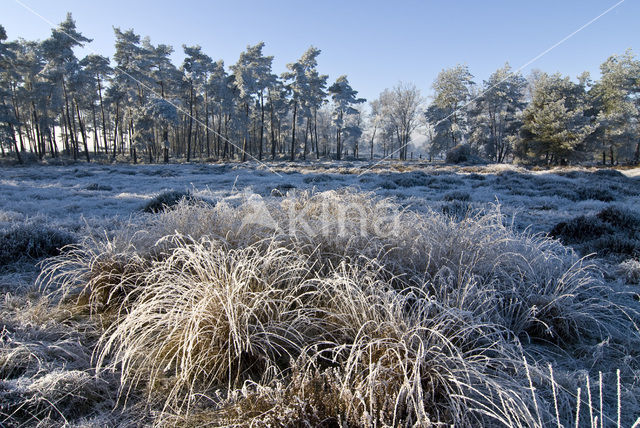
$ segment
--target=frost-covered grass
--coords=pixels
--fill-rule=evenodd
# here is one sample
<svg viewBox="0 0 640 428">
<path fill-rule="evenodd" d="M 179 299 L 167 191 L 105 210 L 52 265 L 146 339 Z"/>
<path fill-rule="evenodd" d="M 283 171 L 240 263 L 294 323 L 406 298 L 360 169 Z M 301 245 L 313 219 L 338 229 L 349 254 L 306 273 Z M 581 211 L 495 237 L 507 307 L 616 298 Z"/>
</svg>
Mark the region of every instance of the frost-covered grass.
<svg viewBox="0 0 640 428">
<path fill-rule="evenodd" d="M 638 194 L 636 178 L 584 170 L 537 173 L 511 167 L 421 167 L 386 164 L 367 172 L 364 164 L 273 165 L 280 177 L 266 170 L 214 165 L 48 167 L 7 170 L 0 183 L 5 189 L 25 183 L 24 194 L 39 194 L 39 206 L 20 200 L 0 202 L 7 231 L 39 215 L 49 227 L 85 237 L 42 264 L 38 282 L 19 276 L 20 264 L 8 264 L 2 279 L 5 296 L 0 308 L 4 324 L 0 346 L 1 399 L 0 425 L 83 426 L 130 424 L 241 426 L 552 426 L 599 426 L 604 416 L 605 425 L 631 427 L 640 415 L 640 344 L 636 257 L 614 262 L 582 257 L 546 235 L 554 225 L 583 213 L 620 227 L 634 223 Z M 147 201 L 169 189 L 183 189 L 195 197 L 173 201 L 162 210 L 141 211 Z M 598 182 L 614 198 L 581 200 L 585 187 Z M 60 200 L 78 207 L 72 212 L 55 207 Z"/>
</svg>

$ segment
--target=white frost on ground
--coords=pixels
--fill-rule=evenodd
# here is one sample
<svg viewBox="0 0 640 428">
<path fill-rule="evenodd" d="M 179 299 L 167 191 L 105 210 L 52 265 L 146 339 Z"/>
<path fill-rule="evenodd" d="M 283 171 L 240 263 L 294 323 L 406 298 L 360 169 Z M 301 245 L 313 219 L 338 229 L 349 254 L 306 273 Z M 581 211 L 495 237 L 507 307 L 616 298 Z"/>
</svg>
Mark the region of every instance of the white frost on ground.
<svg viewBox="0 0 640 428">
<path fill-rule="evenodd" d="M 38 224 L 75 233 L 80 236 L 90 232 L 116 228 L 132 216 L 141 215 L 141 207 L 154 197 L 167 190 L 188 191 L 195 196 L 210 201 L 225 200 L 231 204 L 238 203 L 249 193 L 273 199 L 290 191 L 314 190 L 319 191 L 348 187 L 390 198 L 409 209 L 420 211 L 428 207 L 458 215 L 468 208 L 480 210 L 496 204 L 519 230 L 548 233 L 555 224 L 582 215 L 593 215 L 608 206 L 614 205 L 640 212 L 640 169 L 627 170 L 622 173 L 583 169 L 532 171 L 510 165 L 492 165 L 484 167 L 462 167 L 409 163 L 384 163 L 376 166 L 366 162 L 341 162 L 294 163 L 278 162 L 265 164 L 226 164 L 112 165 L 89 164 L 0 167 L 0 232 L 24 224 Z M 105 380 L 89 378 L 83 370 L 89 370 L 87 350 L 76 344 L 92 338 L 92 332 L 69 332 L 67 326 L 41 314 L 45 307 L 34 301 L 25 303 L 20 294 L 32 285 L 37 272 L 32 263 L 24 262 L 0 269 L 0 290 L 4 295 L 4 304 L 0 306 L 0 340 L 14 340 L 8 348 L 24 356 L 24 373 L 38 373 L 27 383 L 3 382 L 0 375 L 0 396 L 27 399 L 30 407 L 24 409 L 46 415 L 53 410 L 45 404 L 66 385 L 75 390 L 102 388 Z M 626 279 L 628 284 L 638 284 L 640 268 L 636 260 L 631 259 L 611 267 L 611 275 Z M 66 405 L 76 407 L 86 403 L 70 400 Z M 121 421 L 109 420 L 107 425 L 128 420 L 126 414 Z M 58 355 L 61 342 L 66 353 Z M 96 400 L 109 392 L 100 391 Z M 32 395 L 32 390 L 48 392 Z M 91 423 L 101 425 L 99 417 Z"/>
<path fill-rule="evenodd" d="M 394 198 L 403 204 L 418 210 L 424 205 L 441 206 L 466 194 L 472 207 L 481 208 L 487 204 L 501 203 L 503 213 L 509 216 L 515 215 L 517 228 L 529 227 L 536 232 L 547 232 L 559 221 L 583 214 L 593 214 L 611 202 L 639 210 L 640 169 L 629 170 L 624 173 L 629 178 L 604 176 L 587 170 L 566 174 L 561 171 L 530 172 L 510 165 L 495 165 L 484 168 L 459 168 L 404 164 L 386 164 L 370 169 L 371 164 L 364 162 L 337 163 L 322 162 L 315 164 L 268 163 L 266 167 L 252 164 L 212 165 L 200 164 L 140 165 L 110 165 L 78 164 L 71 166 L 35 166 L 0 168 L 0 228 L 29 219 L 55 224 L 76 231 L 85 225 L 106 227 L 135 213 L 147 200 L 166 190 L 187 190 L 204 199 L 215 200 L 229 197 L 240 191 L 249 191 L 269 197 L 276 188 L 282 193 L 295 189 L 302 190 L 315 188 L 319 191 L 351 186 L 364 191 L 372 191 L 381 196 Z M 579 193 L 582 189 L 595 189 L 586 197 Z"/>
</svg>

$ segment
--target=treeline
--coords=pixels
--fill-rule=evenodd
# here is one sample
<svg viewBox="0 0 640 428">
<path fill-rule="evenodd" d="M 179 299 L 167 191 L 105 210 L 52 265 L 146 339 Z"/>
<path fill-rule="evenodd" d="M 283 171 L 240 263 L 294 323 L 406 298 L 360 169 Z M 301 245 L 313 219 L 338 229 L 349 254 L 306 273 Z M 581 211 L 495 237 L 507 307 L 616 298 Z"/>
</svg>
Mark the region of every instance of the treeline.
<svg viewBox="0 0 640 428">
<path fill-rule="evenodd" d="M 22 162 L 21 153 L 32 152 L 40 158 L 65 155 L 90 161 L 93 154 L 115 158 L 120 155 L 130 157 L 135 164 L 143 155 L 149 162 L 168 161 L 170 157 L 244 160 L 285 157 L 292 159 L 335 155 L 339 160 L 350 146 L 349 142 L 362 134 L 360 112 L 353 107 L 364 102 L 351 87 L 346 76 L 341 76 L 330 86 L 327 82 L 328 76 L 319 74 L 317 67 L 318 48 L 311 47 L 279 77 L 272 72 L 273 57 L 262 54 L 264 43 L 248 47 L 228 70 L 222 61 L 214 61 L 197 46 L 184 46 L 185 60 L 178 68 L 169 60 L 174 48 L 163 44 L 153 45 L 148 38 L 142 38 L 131 30 L 125 31 L 115 28 L 115 52 L 113 60 L 95 53 L 78 60 L 72 49 L 91 41 L 78 31 L 70 13 L 66 19 L 42 42 L 20 40 L 8 43 L 4 29 L 0 26 L 0 138 L 3 155 L 12 150 Z"/>
<path fill-rule="evenodd" d="M 640 106 L 640 62 L 629 49 L 625 54 L 611 56 L 601 66 L 601 79 L 594 82 L 586 72 L 579 76 L 576 83 L 566 76 L 535 71 L 526 79 L 519 73 L 513 73 L 508 64 L 495 72 L 480 85 L 476 85 L 468 68 L 460 65 L 440 72 L 433 86 L 435 97 L 426 110 L 425 115 L 431 154 L 443 153 L 460 143 L 465 143 L 476 153 L 486 159 L 498 162 L 514 159 L 527 162 L 552 164 L 599 160 L 603 163 L 638 162 L 640 155 L 640 132 L 638 125 Z"/>
<path fill-rule="evenodd" d="M 608 58 L 601 66 L 601 79 L 593 83 L 586 72 L 575 82 L 565 76 L 534 71 L 527 79 L 506 65 L 480 84 L 475 83 L 468 67 L 459 65 L 442 71 L 434 81 L 432 101 L 427 104 L 414 84 L 401 84 L 383 91 L 366 109 L 344 75 L 331 84 L 317 69 L 318 48 L 311 47 L 280 76 L 272 72 L 273 57 L 263 54 L 264 42 L 248 47 L 230 68 L 206 55 L 199 46 L 183 46 L 185 58 L 180 67 L 171 63 L 172 46 L 154 44 L 130 30 L 115 29 L 115 53 L 112 59 L 94 53 L 78 60 L 73 49 L 91 41 L 78 31 L 70 13 L 45 41 L 10 41 L 0 25 L 0 147 L 3 155 L 14 154 L 21 163 L 24 153 L 33 153 L 39 158 L 64 156 L 90 161 L 95 156 L 114 159 L 119 156 L 131 161 L 168 162 L 170 158 L 220 160 L 308 159 L 382 156 L 407 160 L 417 133 L 426 134 L 426 149 L 430 157 L 439 156 L 462 144 L 480 158 L 495 162 L 520 161 L 552 164 L 579 161 L 638 162 L 640 155 L 638 121 L 640 106 L 640 63 L 631 51 Z"/>
<path fill-rule="evenodd" d="M 535 71 L 526 79 L 507 64 L 480 84 L 476 84 L 467 66 L 460 65 L 441 71 L 433 84 L 434 96 L 427 106 L 415 85 L 399 84 L 391 90 L 385 90 L 378 99 L 371 102 L 371 117 L 368 132 L 371 136 L 372 154 L 376 134 L 384 155 L 396 153 L 406 160 L 408 143 L 412 133 L 421 127 L 427 135 L 426 149 L 431 157 L 442 155 L 457 147 L 480 158 L 494 162 L 518 161 L 527 163 L 552 164 L 599 161 L 604 164 L 638 163 L 640 159 L 640 62 L 630 50 L 624 54 L 611 56 L 601 66 L 601 78 L 594 83 L 587 72 L 580 75 L 576 83 L 566 76 Z"/>
</svg>

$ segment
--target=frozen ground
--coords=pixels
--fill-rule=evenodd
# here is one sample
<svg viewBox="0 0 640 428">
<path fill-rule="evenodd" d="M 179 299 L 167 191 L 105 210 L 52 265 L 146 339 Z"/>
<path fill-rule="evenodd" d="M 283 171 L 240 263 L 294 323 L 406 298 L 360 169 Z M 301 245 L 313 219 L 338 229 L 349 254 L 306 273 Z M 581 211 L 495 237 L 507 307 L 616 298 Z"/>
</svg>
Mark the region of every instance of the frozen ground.
<svg viewBox="0 0 640 428">
<path fill-rule="evenodd" d="M 501 204 L 502 212 L 513 219 L 518 228 L 528 227 L 537 232 L 547 232 L 558 222 L 583 214 L 592 214 L 612 203 L 623 205 L 635 210 L 640 210 L 640 168 L 622 173 L 581 169 L 533 172 L 507 165 L 459 168 L 412 164 L 381 164 L 373 167 L 368 163 L 335 163 L 303 164 L 271 163 L 262 166 L 235 164 L 225 165 L 93 165 L 12 167 L 0 169 L 0 227 L 8 227 L 16 223 L 35 220 L 77 231 L 86 225 L 107 227 L 134 214 L 152 197 L 167 190 L 191 191 L 196 196 L 213 201 L 253 193 L 267 197 L 288 191 L 314 189 L 318 191 L 347 187 L 373 192 L 383 197 L 390 197 L 412 209 L 419 210 L 426 205 L 439 208 L 456 202 L 467 204 L 473 208 L 482 208 L 490 204 Z"/>
<path fill-rule="evenodd" d="M 363 162 L 321 163 L 146 165 L 89 165 L 0 167 L 0 228 L 3 256 L 11 253 L 7 243 L 20 233 L 45 235 L 56 242 L 76 241 L 85 236 L 124 228 L 130 220 L 155 216 L 141 212 L 146 203 L 167 190 L 187 191 L 195 197 L 212 202 L 226 201 L 232 207 L 258 196 L 267 201 L 281 201 L 285 195 L 304 191 L 321 192 L 345 187 L 387 198 L 411 212 L 422 213 L 430 209 L 447 214 L 459 220 L 469 213 L 496 212 L 496 205 L 515 230 L 546 235 L 559 223 L 586 216 L 571 230 L 578 234 L 596 235 L 610 226 L 595 222 L 601 213 L 612 207 L 628 214 L 625 220 L 630 226 L 629 245 L 611 257 L 591 259 L 603 270 L 608 284 L 636 298 L 640 274 L 637 249 L 640 235 L 640 169 L 622 171 L 587 169 L 559 169 L 547 171 L 532 171 L 509 165 L 459 167 L 413 163 L 384 163 L 376 166 Z M 147 424 L 154 420 L 133 396 L 126 412 L 109 412 L 116 404 L 117 376 L 93 376 L 92 348 L 100 335 L 100 328 L 75 309 L 50 305 L 33 284 L 39 271 L 38 258 L 6 259 L 0 260 L 0 290 L 4 297 L 0 307 L 0 426 L 24 423 L 54 426 L 69 419 L 77 426 L 97 426 Z M 629 409 L 640 409 L 635 396 L 639 389 L 638 350 L 604 342 L 580 346 L 571 345 L 571 353 L 553 355 L 560 382 L 573 388 L 576 379 L 591 370 L 597 374 L 602 367 L 614 368 L 605 374 L 610 402 L 615 402 L 615 368 L 621 368 L 624 380 L 623 397 Z M 612 236 L 612 245 L 626 238 L 626 224 Z M 28 241 L 28 251 L 41 257 L 37 243 Z M 540 350 L 542 368 L 549 354 Z M 560 409 L 562 414 L 574 414 L 574 409 Z M 635 413 L 623 419 L 635 421 Z M 572 359 L 580 354 L 579 364 Z"/>
</svg>

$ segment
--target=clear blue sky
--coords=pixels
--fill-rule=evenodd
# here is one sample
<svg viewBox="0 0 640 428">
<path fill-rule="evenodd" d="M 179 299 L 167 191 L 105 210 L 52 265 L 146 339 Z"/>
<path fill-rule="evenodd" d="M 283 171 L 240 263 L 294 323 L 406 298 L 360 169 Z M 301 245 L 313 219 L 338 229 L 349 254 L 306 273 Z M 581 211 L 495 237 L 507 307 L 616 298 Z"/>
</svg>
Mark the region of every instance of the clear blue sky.
<svg viewBox="0 0 640 428">
<path fill-rule="evenodd" d="M 286 63 L 294 61 L 311 45 L 320 48 L 319 69 L 333 80 L 341 74 L 347 74 L 353 87 L 370 100 L 399 81 L 414 82 L 428 97 L 434 79 L 440 70 L 460 63 L 467 64 L 479 83 L 507 61 L 516 69 L 524 64 L 615 4 L 617 0 L 593 0 L 571 1 L 557 0 L 443 1 L 357 1 L 347 0 L 309 1 L 305 0 L 223 1 L 112 0 L 96 3 L 89 0 L 0 0 L 0 23 L 6 28 L 9 38 L 44 39 L 50 34 L 50 26 L 39 17 L 24 8 L 21 2 L 55 24 L 63 20 L 67 11 L 72 12 L 80 32 L 94 40 L 78 56 L 91 52 L 112 56 L 114 40 L 112 27 L 132 28 L 140 35 L 150 37 L 152 43 L 170 44 L 175 48 L 174 61 L 178 66 L 183 59 L 181 44 L 198 44 L 214 59 L 223 59 L 227 66 L 233 64 L 247 45 L 265 41 L 265 54 L 274 55 L 274 72 L 284 72 Z M 575 76 L 586 70 L 597 78 L 599 65 L 611 54 L 622 53 L 628 48 L 640 49 L 640 0 L 626 0 L 618 7 L 523 70 L 524 74 L 535 68 Z"/>
</svg>

